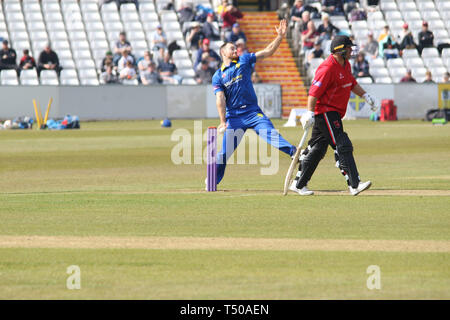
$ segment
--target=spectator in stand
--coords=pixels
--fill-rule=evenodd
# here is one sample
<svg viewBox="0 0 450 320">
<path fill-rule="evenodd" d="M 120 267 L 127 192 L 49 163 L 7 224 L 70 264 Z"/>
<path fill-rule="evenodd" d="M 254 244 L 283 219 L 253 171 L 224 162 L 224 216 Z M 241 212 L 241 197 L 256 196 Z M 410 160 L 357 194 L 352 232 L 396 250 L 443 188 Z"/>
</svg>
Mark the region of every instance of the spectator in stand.
<svg viewBox="0 0 450 320">
<path fill-rule="evenodd" d="M 344 15 L 343 5 L 342 0 L 322 0 L 322 12 L 325 12 L 331 15 Z"/>
<path fill-rule="evenodd" d="M 381 32 L 378 38 L 378 42 L 380 43 L 381 42 L 390 34 L 390 30 L 388 25 L 385 25 L 383 29 L 383 32 Z"/>
<path fill-rule="evenodd" d="M 412 76 L 412 72 L 411 70 L 407 70 L 407 72 L 405 76 L 399 81 L 402 82 L 416 82 L 416 81 Z"/>
<path fill-rule="evenodd" d="M 127 67 L 129 61 L 133 66 L 135 62 L 134 58 L 130 55 L 130 53 L 128 49 L 126 49 L 122 51 L 122 58 L 118 60 L 117 69 L 120 74 L 122 70 Z"/>
<path fill-rule="evenodd" d="M 251 79 L 252 83 L 256 84 L 261 83 L 262 83 L 262 80 L 259 75 L 256 71 L 254 71 L 251 76 Z"/>
<path fill-rule="evenodd" d="M 162 79 L 158 71 L 154 62 L 152 62 L 148 64 L 147 69 L 142 72 L 141 71 L 140 77 L 142 84 L 146 85 L 155 84 L 160 84 L 162 83 Z"/>
<path fill-rule="evenodd" d="M 139 59 L 137 65 L 139 74 L 141 75 L 142 73 L 148 70 L 148 66 L 152 63 L 153 63 L 153 57 L 150 51 L 145 51 L 144 54 L 143 58 Z"/>
<path fill-rule="evenodd" d="M 298 29 L 300 33 L 306 30 L 307 28 L 308 23 L 311 21 L 311 16 L 309 11 L 304 11 L 302 14 L 301 19 L 302 20 L 298 22 Z"/>
<path fill-rule="evenodd" d="M 349 15 L 349 21 L 351 22 L 358 21 L 367 20 L 367 12 L 362 8 L 353 8 L 348 15 Z M 345 3 L 344 5 L 344 11 L 345 9 Z"/>
<path fill-rule="evenodd" d="M 449 72 L 445 72 L 443 76 L 442 83 L 450 83 L 450 74 Z"/>
<path fill-rule="evenodd" d="M 163 61 L 161 61 L 160 65 L 159 63 L 158 70 L 163 80 L 173 84 L 181 84 L 182 80 L 182 76 L 181 78 L 177 73 L 177 69 L 176 65 L 172 62 L 171 57 L 167 52 L 164 56 Z"/>
<path fill-rule="evenodd" d="M 101 82 L 104 84 L 115 84 L 119 83 L 119 80 L 117 74 L 114 69 L 114 66 L 112 62 L 113 61 L 109 62 L 105 65 L 105 70 L 101 75 Z"/>
<path fill-rule="evenodd" d="M 116 67 L 119 60 L 122 56 L 123 51 L 127 49 L 130 53 L 132 50 L 132 48 L 130 43 L 127 39 L 126 32 L 122 30 L 119 34 L 119 39 L 116 43 L 115 45 L 114 52 L 113 62 Z"/>
<path fill-rule="evenodd" d="M 419 54 L 421 54 L 424 48 L 433 47 L 434 37 L 433 32 L 429 30 L 428 29 L 428 23 L 425 21 L 423 21 L 422 26 L 422 31 L 418 33 L 418 38 L 419 42 L 418 47 Z"/>
<path fill-rule="evenodd" d="M 44 49 L 39 55 L 37 72 L 39 77 L 42 70 L 55 70 L 58 76 L 58 78 L 62 69 L 60 65 L 58 56 L 55 51 L 52 50 L 50 44 L 47 44 Z"/>
<path fill-rule="evenodd" d="M 28 49 L 24 49 L 26 50 L 23 50 L 23 57 L 21 58 L 19 66 L 21 70 L 27 70 L 36 68 L 36 63 L 34 58 L 29 54 L 29 50 Z"/>
<path fill-rule="evenodd" d="M 2 44 L 2 48 L 0 51 L 0 71 L 3 70 L 12 69 L 16 70 L 18 77 L 20 73 L 20 69 L 16 61 L 17 57 L 16 52 L 15 50 L 9 47 L 9 43 L 8 40 L 3 40 Z"/>
<path fill-rule="evenodd" d="M 370 59 L 376 59 L 379 53 L 379 46 L 378 42 L 374 39 L 373 32 L 371 31 L 369 31 L 367 40 L 362 46 L 362 51 L 367 54 Z"/>
<path fill-rule="evenodd" d="M 199 22 L 194 22 L 187 38 L 187 42 L 191 50 L 198 50 L 199 46 L 199 45 L 203 40 L 205 37 L 201 29 L 201 26 Z"/>
<path fill-rule="evenodd" d="M 201 48 L 198 49 L 196 59 L 194 66 L 195 71 L 199 65 L 201 61 L 206 59 L 208 62 L 210 67 L 214 68 L 218 67 L 219 64 L 221 60 L 219 56 L 214 50 L 210 48 L 210 43 L 209 39 L 203 39 Z M 207 58 L 203 57 L 203 55 L 206 51 L 208 54 Z"/>
<path fill-rule="evenodd" d="M 355 78 L 366 77 L 371 77 L 370 73 L 369 72 L 369 64 L 367 60 L 366 61 L 365 56 L 363 52 L 359 52 L 355 61 L 353 65 L 353 75 Z"/>
<path fill-rule="evenodd" d="M 181 4 L 181 7 L 179 11 L 178 9 L 178 15 L 181 26 L 186 22 L 189 22 L 194 21 L 195 17 L 195 12 L 193 8 L 193 4 L 194 3 L 183 0 Z"/>
<path fill-rule="evenodd" d="M 119 75 L 119 80 L 123 81 L 126 80 L 133 80 L 137 79 L 137 75 L 136 71 L 132 62 L 128 61 L 127 60 L 126 65 L 120 72 Z"/>
<path fill-rule="evenodd" d="M 322 16 L 322 24 L 318 27 L 317 31 L 319 34 L 319 38 L 322 40 L 329 40 L 333 38 L 333 36 L 339 33 L 339 29 L 332 24 L 329 20 L 329 16 L 327 13 L 323 13 Z"/>
<path fill-rule="evenodd" d="M 242 30 L 241 32 L 240 25 L 237 23 L 235 23 L 232 27 L 232 31 L 229 35 L 229 36 L 226 40 L 228 41 L 226 42 L 231 42 L 235 43 L 237 40 L 242 39 L 246 42 L 247 40 L 244 32 Z"/>
<path fill-rule="evenodd" d="M 349 14 L 349 13 L 353 11 L 351 10 L 358 9 L 358 6 L 359 0 L 342 0 L 343 6 L 343 12 L 344 10 L 345 14 Z"/>
<path fill-rule="evenodd" d="M 392 39 L 390 36 L 388 36 L 387 41 L 384 45 L 383 56 L 386 60 L 387 60 L 400 57 L 399 56 L 399 51 L 397 47 L 397 45 Z"/>
<path fill-rule="evenodd" d="M 158 52 L 159 56 L 159 57 L 163 57 L 164 55 L 165 50 L 167 50 L 167 39 L 165 34 L 162 29 L 161 25 L 158 25 L 155 31 L 153 32 L 152 37 L 152 42 L 153 50 Z"/>
<path fill-rule="evenodd" d="M 204 24 L 203 23 L 202 31 L 205 37 L 206 38 L 212 41 L 219 40 L 220 40 L 220 31 L 218 27 L 213 23 L 215 17 L 213 13 L 209 13 L 206 20 Z"/>
<path fill-rule="evenodd" d="M 240 56 L 246 53 L 248 53 L 248 50 L 246 46 L 246 42 L 241 38 L 242 39 L 237 40 L 235 44 L 236 45 L 237 55 Z"/>
<path fill-rule="evenodd" d="M 307 68 L 309 68 L 310 63 L 312 59 L 323 58 L 324 56 L 324 52 L 321 46 L 321 41 L 318 39 L 317 39 L 314 44 L 314 48 L 309 52 L 305 66 Z"/>
<path fill-rule="evenodd" d="M 243 15 L 239 9 L 232 5 L 228 5 L 222 14 L 223 26 L 222 24 L 223 38 L 224 39 L 228 38 L 229 33 L 231 33 L 232 26 L 236 23 L 238 19 L 242 19 Z"/>
<path fill-rule="evenodd" d="M 200 68 L 196 71 L 195 79 L 198 85 L 199 84 L 211 84 L 212 82 L 212 78 L 216 70 L 210 67 L 209 68 L 209 64 L 207 60 L 202 60 L 200 64 Z"/>
<path fill-rule="evenodd" d="M 227 0 L 222 0 L 220 5 L 217 8 L 217 14 L 220 18 L 221 19 L 222 19 L 222 15 L 227 7 L 229 6 L 229 1 Z"/>
<path fill-rule="evenodd" d="M 106 71 L 106 66 L 108 62 L 110 62 L 114 64 L 113 61 L 113 55 L 111 51 L 107 51 L 104 58 L 103 58 L 101 66 L 101 71 L 104 72 Z"/>
<path fill-rule="evenodd" d="M 295 0 L 294 4 L 291 9 L 290 14 L 291 23 L 292 22 L 301 22 L 302 20 L 302 16 L 303 12 L 308 11 L 309 13 L 314 12 L 314 10 L 318 11 L 314 7 L 307 5 L 305 7 L 303 0 Z M 293 27 L 293 25 L 290 26 Z"/>
<path fill-rule="evenodd" d="M 302 32 L 302 37 L 301 35 L 302 41 L 302 48 L 304 53 L 307 54 L 307 51 L 313 49 L 315 41 L 316 41 L 318 37 L 318 33 L 317 32 L 313 21 L 309 21 L 307 27 L 307 29 Z"/>
<path fill-rule="evenodd" d="M 414 39 L 412 33 L 409 29 L 409 26 L 406 22 L 402 27 L 402 31 L 399 37 L 399 48 L 400 50 L 409 49 L 413 49 L 417 47 L 414 41 Z"/>
<path fill-rule="evenodd" d="M 423 83 L 435 83 L 432 78 L 432 74 L 431 71 L 427 70 L 425 75 L 425 79 Z"/>
</svg>

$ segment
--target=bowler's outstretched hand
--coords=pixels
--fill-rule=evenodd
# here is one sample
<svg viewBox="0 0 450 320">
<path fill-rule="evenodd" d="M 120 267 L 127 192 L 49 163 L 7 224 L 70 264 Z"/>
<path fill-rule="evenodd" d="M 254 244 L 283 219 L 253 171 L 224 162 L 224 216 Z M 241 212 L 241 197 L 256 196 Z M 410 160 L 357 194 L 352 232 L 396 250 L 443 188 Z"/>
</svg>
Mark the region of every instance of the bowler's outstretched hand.
<svg viewBox="0 0 450 320">
<path fill-rule="evenodd" d="M 277 34 L 283 37 L 285 37 L 287 30 L 287 23 L 285 19 L 282 19 L 278 27 L 276 25 L 275 27 Z"/>
</svg>

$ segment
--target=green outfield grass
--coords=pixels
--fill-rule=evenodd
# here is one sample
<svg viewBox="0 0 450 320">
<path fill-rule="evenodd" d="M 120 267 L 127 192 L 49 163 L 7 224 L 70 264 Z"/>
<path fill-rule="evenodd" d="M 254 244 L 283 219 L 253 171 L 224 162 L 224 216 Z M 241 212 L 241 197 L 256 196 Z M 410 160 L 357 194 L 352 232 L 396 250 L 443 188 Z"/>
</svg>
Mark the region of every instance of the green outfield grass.
<svg viewBox="0 0 450 320">
<path fill-rule="evenodd" d="M 173 120 L 173 128 L 161 128 L 158 121 L 86 122 L 78 131 L 0 131 L 0 220 L 0 299 L 50 298 L 77 299 L 301 299 L 305 298 L 394 299 L 450 299 L 450 126 L 432 126 L 429 122 L 415 121 L 377 123 L 361 120 L 344 122 L 345 128 L 353 142 L 358 169 L 363 180 L 370 179 L 374 184 L 369 191 L 356 197 L 347 196 L 345 180 L 334 166 L 334 158 L 330 148 L 308 186 L 320 194 L 312 197 L 282 196 L 282 186 L 290 158 L 280 153 L 279 170 L 275 175 L 260 175 L 261 164 L 230 165 L 217 193 L 203 192 L 207 165 L 173 165 L 170 152 L 177 142 L 171 140 L 172 131 L 183 128 L 193 132 L 193 120 Z M 207 248 L 203 249 L 182 248 L 138 249 L 79 248 L 73 243 L 64 248 L 32 248 L 2 243 L 7 236 L 82 237 L 108 236 L 123 239 L 130 237 L 185 237 L 279 239 L 365 240 L 386 241 L 386 247 L 370 251 L 326 249 L 320 250 L 246 250 L 237 244 L 236 250 Z M 441 252 L 389 250 L 390 241 L 444 243 Z M 82 290 L 66 290 L 66 267 L 77 264 L 82 270 Z M 366 267 L 377 264 L 381 268 L 382 290 L 369 291 L 366 286 Z M 282 128 L 283 121 L 275 119 L 274 124 L 286 139 L 296 145 L 302 134 L 302 128 Z M 202 129 L 218 123 L 214 120 L 205 120 Z"/>
</svg>

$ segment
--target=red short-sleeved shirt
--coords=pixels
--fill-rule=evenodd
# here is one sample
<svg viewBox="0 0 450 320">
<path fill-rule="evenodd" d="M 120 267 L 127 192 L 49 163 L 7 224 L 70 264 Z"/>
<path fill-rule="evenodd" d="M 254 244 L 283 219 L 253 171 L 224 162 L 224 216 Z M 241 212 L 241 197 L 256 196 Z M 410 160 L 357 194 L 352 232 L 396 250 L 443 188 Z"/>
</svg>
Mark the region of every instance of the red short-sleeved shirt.
<svg viewBox="0 0 450 320">
<path fill-rule="evenodd" d="M 352 90 L 357 83 L 351 72 L 351 67 L 348 61 L 346 61 L 345 66 L 340 65 L 331 54 L 318 68 L 316 71 L 315 76 L 309 91 L 309 95 L 318 98 L 315 110 L 315 114 L 321 114 L 330 111 L 337 111 L 343 118 L 345 115 L 349 98 Z"/>
</svg>

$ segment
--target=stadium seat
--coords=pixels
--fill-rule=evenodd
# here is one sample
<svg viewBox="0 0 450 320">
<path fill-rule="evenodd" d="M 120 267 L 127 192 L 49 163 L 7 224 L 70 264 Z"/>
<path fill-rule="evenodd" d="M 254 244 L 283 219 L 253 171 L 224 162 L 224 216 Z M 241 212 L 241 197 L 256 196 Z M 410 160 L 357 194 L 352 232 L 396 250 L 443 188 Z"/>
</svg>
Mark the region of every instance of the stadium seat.
<svg viewBox="0 0 450 320">
<path fill-rule="evenodd" d="M 99 82 L 97 78 L 84 78 L 80 79 L 80 81 L 81 85 L 85 85 L 98 86 L 99 84 Z"/>
<path fill-rule="evenodd" d="M 437 49 L 438 48 L 431 47 L 429 48 L 424 48 L 422 51 L 422 58 L 439 57 L 439 53 Z"/>
<path fill-rule="evenodd" d="M 379 77 L 375 78 L 375 83 L 384 84 L 389 84 L 393 83 L 392 79 L 388 76 L 384 77 Z"/>
<path fill-rule="evenodd" d="M 22 70 L 20 76 L 20 83 L 24 85 L 39 85 L 39 81 L 37 75 L 37 73 L 35 69 L 30 69 L 32 70 Z"/>
<path fill-rule="evenodd" d="M 378 67 L 376 68 L 370 68 L 369 70 L 370 73 L 374 78 L 389 77 L 389 73 L 387 69 L 387 68 Z"/>
<path fill-rule="evenodd" d="M 42 85 L 58 85 L 59 83 L 56 72 L 52 70 L 42 70 L 40 76 L 40 81 Z"/>
<path fill-rule="evenodd" d="M 197 83 L 194 78 L 183 78 L 182 80 L 182 84 L 185 85 L 197 85 Z"/>
<path fill-rule="evenodd" d="M 358 79 L 357 77 L 357 82 L 361 84 L 372 84 L 373 82 L 372 78 L 368 77 L 359 77 Z"/>
</svg>

